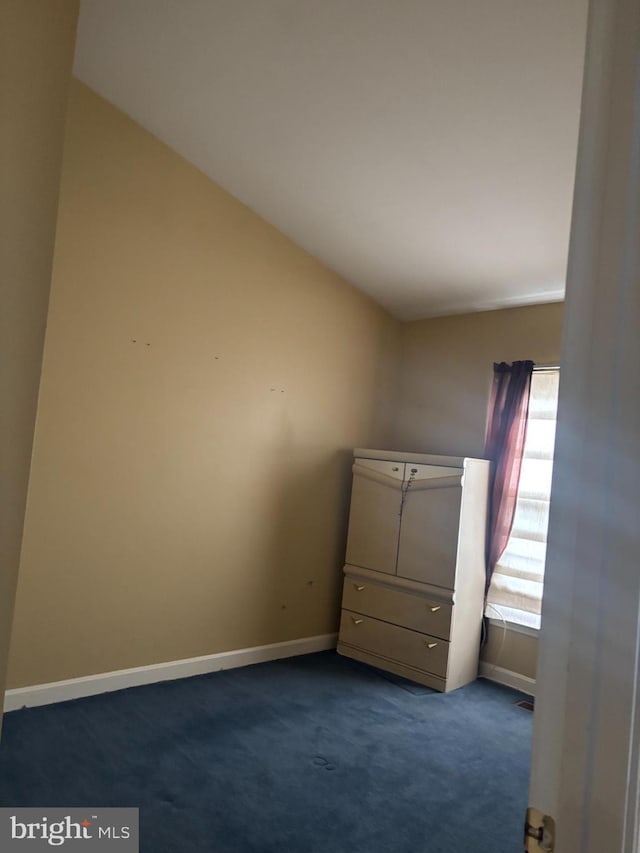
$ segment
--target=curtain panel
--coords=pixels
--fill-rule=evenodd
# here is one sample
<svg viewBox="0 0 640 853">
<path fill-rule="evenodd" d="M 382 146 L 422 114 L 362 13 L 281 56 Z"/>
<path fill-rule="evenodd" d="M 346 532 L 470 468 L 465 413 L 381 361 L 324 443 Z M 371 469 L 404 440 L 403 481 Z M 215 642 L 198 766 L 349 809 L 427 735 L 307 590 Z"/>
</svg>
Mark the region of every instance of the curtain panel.
<svg viewBox="0 0 640 853">
<path fill-rule="evenodd" d="M 484 456 L 493 462 L 490 483 L 487 552 L 487 570 L 486 589 L 488 589 L 495 566 L 506 548 L 514 520 L 527 425 L 531 380 L 534 362 L 526 360 L 508 364 L 504 362 L 494 364 L 494 371 Z"/>
</svg>

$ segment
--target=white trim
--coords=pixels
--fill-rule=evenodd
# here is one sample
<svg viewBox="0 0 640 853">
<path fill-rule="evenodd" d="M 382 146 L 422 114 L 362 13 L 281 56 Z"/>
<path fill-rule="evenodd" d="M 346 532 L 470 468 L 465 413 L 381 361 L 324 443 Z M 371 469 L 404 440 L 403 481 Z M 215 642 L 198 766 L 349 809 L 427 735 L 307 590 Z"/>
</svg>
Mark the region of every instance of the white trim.
<svg viewBox="0 0 640 853">
<path fill-rule="evenodd" d="M 506 629 L 507 631 L 521 634 L 538 639 L 540 634 L 540 629 L 506 620 L 498 619 L 500 618 L 489 617 L 488 621 L 491 626 L 502 629 Z"/>
<path fill-rule="evenodd" d="M 4 711 L 8 711 L 60 702 L 152 683 L 203 674 L 327 650 L 336 647 L 337 634 L 326 634 L 266 645 L 212 654 L 208 655 L 98 674 L 49 683 L 7 690 L 5 694 Z"/>
<path fill-rule="evenodd" d="M 516 672 L 492 664 L 488 662 L 481 661 L 479 667 L 479 677 L 484 678 L 520 691 L 531 696 L 535 696 L 536 680 Z"/>
<path fill-rule="evenodd" d="M 534 363 L 533 372 L 539 372 L 537 373 L 546 372 L 560 372 L 560 366 L 558 363 L 552 364 L 538 363 Z"/>
</svg>

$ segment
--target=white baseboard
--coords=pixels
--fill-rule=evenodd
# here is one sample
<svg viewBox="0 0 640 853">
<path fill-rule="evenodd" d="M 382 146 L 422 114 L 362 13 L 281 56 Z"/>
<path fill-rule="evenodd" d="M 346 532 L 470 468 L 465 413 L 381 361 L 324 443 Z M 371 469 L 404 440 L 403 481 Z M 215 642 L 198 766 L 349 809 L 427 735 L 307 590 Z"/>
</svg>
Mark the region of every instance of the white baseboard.
<svg viewBox="0 0 640 853">
<path fill-rule="evenodd" d="M 535 691 L 536 683 L 535 679 L 525 676 L 521 674 L 492 664 L 481 660 L 479 668 L 479 676 L 498 683 L 515 689 L 532 696 L 535 696 Z"/>
<path fill-rule="evenodd" d="M 327 650 L 336 647 L 337 634 L 326 634 L 267 645 L 212 654 L 198 657 L 103 673 L 61 681 L 7 690 L 5 694 L 4 711 L 8 711 L 60 702 L 152 683 L 203 674 Z"/>
</svg>

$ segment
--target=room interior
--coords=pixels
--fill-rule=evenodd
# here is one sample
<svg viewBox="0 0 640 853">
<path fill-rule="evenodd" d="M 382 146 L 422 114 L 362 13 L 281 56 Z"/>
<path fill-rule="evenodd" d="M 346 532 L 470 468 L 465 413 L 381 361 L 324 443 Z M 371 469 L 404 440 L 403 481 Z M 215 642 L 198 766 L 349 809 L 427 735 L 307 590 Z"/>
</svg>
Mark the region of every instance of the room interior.
<svg viewBox="0 0 640 853">
<path fill-rule="evenodd" d="M 526 356 L 542 363 L 559 362 L 562 302 L 400 323 L 300 250 L 82 83 L 71 85 L 52 288 L 29 497 L 9 667 L 9 689 L 333 633 L 347 523 L 351 448 L 365 445 L 482 457 L 492 363 Z M 505 644 L 499 665 L 531 678 L 535 677 L 535 638 L 521 635 Z M 91 563 L 91 599 L 73 594 L 85 585 Z M 209 217 L 216 237 L 204 229 Z"/>
<path fill-rule="evenodd" d="M 351 451 L 356 446 L 482 457 L 492 363 L 527 358 L 543 364 L 559 364 L 563 303 L 543 292 L 537 304 L 441 315 L 445 298 L 462 305 L 459 295 L 389 287 L 385 302 L 397 300 L 396 317 L 321 263 L 76 77 L 70 87 L 51 298 L 7 687 L 16 688 L 334 632 L 346 533 Z M 573 57 L 561 57 L 566 115 L 560 128 L 548 122 L 559 106 L 552 103 L 541 136 L 554 135 L 559 148 L 548 183 L 564 184 L 535 208 L 526 193 L 500 186 L 504 203 L 528 205 L 530 218 L 555 215 L 556 237 L 535 256 L 530 245 L 526 273 L 556 264 L 544 287 L 562 278 L 566 258 L 581 74 L 580 25 L 584 26 L 583 3 L 569 9 L 534 13 L 542 40 L 562 24 L 552 46 L 566 48 L 561 35 L 572 37 Z M 132 26 L 147 19 L 145 4 L 84 4 L 80 12 L 75 74 L 104 76 L 109 45 L 119 44 L 120 60 L 134 62 Z M 508 635 L 499 665 L 535 678 L 535 637 Z M 153 49 L 177 13 L 187 30 L 205 10 L 197 2 L 191 11 L 174 7 L 150 39 Z M 290 18 L 272 23 L 276 45 L 307 22 L 289 11 Z M 229 21 L 246 40 L 263 21 L 253 7 L 255 22 Z M 515 284 L 502 303 L 532 300 Z M 85 585 L 91 564 L 91 600 L 73 594 Z M 402 26 L 423 21 L 411 3 Z M 457 35 L 454 16 L 439 23 L 445 34 Z M 477 190 L 473 185 L 458 210 L 465 216 Z M 110 67 L 109 85 L 122 85 L 123 72 Z M 319 40 L 329 42 L 328 21 L 319 20 Z M 369 24 L 373 50 L 381 22 Z M 484 655 L 490 660 L 496 643 L 491 637 Z M 525 22 L 508 21 L 520 37 Z M 345 46 L 354 22 L 346 18 Z M 484 132 L 488 140 L 501 134 L 498 128 Z M 505 97 L 515 122 L 520 115 Z M 136 61 L 148 62 L 151 48 Z M 164 55 L 163 75 L 172 64 Z"/>
<path fill-rule="evenodd" d="M 363 290 L 354 273 L 341 275 L 340 245 L 332 265 L 259 211 L 266 191 L 247 204 L 204 170 L 198 152 L 186 157 L 99 90 L 95 79 L 105 68 L 87 61 L 104 23 L 105 5 L 82 3 L 74 79 L 69 88 L 51 292 L 7 681 L 9 696 L 22 705 L 30 687 L 315 638 L 326 649 L 335 646 L 354 446 L 482 457 L 493 362 L 531 359 L 540 364 L 559 364 L 563 315 L 561 285 L 567 253 L 586 4 L 566 4 L 553 22 L 551 3 L 537 12 L 562 47 L 567 80 L 540 129 L 544 137 L 561 111 L 564 148 L 556 151 L 563 183 L 551 176 L 557 195 L 548 202 L 561 251 L 547 253 L 543 230 L 511 250 L 522 253 L 523 285 L 510 292 L 513 256 L 500 272 L 502 293 L 484 293 L 486 266 L 474 291 L 468 276 L 438 291 L 418 293 L 413 278 L 402 269 L 397 283 L 385 268 L 371 285 L 378 299 Z M 487 672 L 498 667 L 529 683 L 536 677 L 536 633 L 491 625 L 481 657 Z M 379 251 L 375 217 L 353 223 L 354 244 L 364 234 Z M 453 216 L 476 214 L 465 196 L 452 202 Z M 245 160 L 247 179 L 264 189 L 265 176 Z M 505 207 L 494 221 L 507 230 L 514 213 Z M 525 203 L 531 185 L 515 188 L 511 201 Z M 319 212 L 318 231 L 328 241 L 332 234 Z M 508 116 L 494 127 L 495 138 L 503 136 Z M 514 235 L 498 231 L 493 236 L 508 245 Z M 550 211 L 541 205 L 535 212 L 541 223 Z M 285 16 L 278 32 L 297 22 Z M 458 242 L 447 247 L 455 260 Z M 108 12 L 117 21 L 118 3 Z"/>
</svg>

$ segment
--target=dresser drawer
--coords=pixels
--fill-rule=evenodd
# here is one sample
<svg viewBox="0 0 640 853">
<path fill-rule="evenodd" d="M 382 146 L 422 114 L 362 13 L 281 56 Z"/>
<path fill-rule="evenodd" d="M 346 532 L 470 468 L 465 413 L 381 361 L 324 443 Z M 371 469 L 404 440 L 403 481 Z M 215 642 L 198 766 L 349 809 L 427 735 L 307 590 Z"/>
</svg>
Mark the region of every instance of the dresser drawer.
<svg viewBox="0 0 640 853">
<path fill-rule="evenodd" d="M 343 608 L 363 614 L 444 639 L 448 639 L 450 635 L 452 608 L 452 604 L 446 604 L 404 591 L 353 578 L 346 576 L 344 583 L 342 604 Z"/>
<path fill-rule="evenodd" d="M 347 610 L 342 610 L 339 640 L 344 643 L 417 668 L 445 678 L 447 671 L 448 643 L 442 640 Z"/>
</svg>

